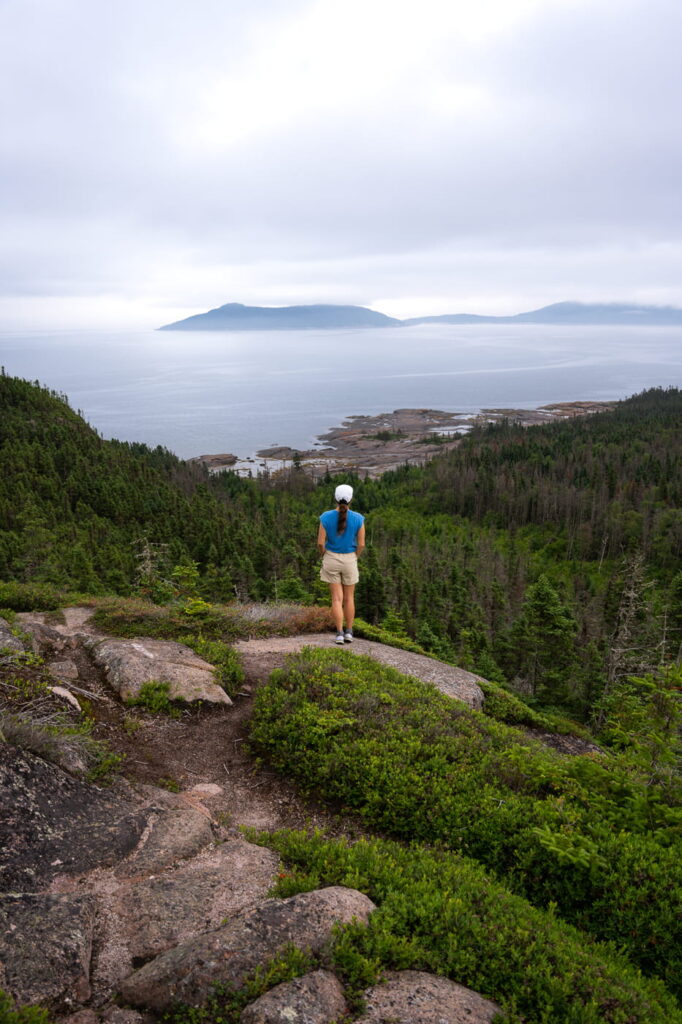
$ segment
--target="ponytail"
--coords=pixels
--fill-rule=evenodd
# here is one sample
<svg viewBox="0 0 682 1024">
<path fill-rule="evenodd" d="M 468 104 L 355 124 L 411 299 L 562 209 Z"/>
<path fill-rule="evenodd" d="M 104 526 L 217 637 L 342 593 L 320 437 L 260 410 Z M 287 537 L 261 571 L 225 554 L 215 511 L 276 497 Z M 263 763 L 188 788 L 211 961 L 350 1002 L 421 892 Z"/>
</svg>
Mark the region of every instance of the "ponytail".
<svg viewBox="0 0 682 1024">
<path fill-rule="evenodd" d="M 348 508 L 348 503 L 343 499 L 339 501 L 337 528 L 337 534 L 341 535 L 345 532 L 347 520 Z"/>
</svg>

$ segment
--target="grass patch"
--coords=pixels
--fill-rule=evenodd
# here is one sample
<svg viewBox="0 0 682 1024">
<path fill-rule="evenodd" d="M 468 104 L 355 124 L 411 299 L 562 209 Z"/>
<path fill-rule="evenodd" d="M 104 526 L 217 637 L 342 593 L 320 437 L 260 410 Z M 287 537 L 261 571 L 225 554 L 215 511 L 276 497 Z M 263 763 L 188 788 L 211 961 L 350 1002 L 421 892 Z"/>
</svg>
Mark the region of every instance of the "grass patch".
<svg viewBox="0 0 682 1024">
<path fill-rule="evenodd" d="M 180 710 L 176 703 L 170 696 L 170 684 L 165 681 L 150 680 L 142 685 L 137 696 L 127 698 L 124 703 L 129 707 L 140 707 L 152 714 L 164 714 L 174 718 L 180 718 Z"/>
<path fill-rule="evenodd" d="M 86 777 L 88 781 L 103 783 L 109 782 L 122 763 L 122 756 L 111 751 L 105 743 L 92 737 L 90 733 L 91 725 L 89 721 L 75 724 L 63 714 L 53 715 L 42 719 L 26 714 L 0 714 L 0 741 L 31 752 L 73 774 Z"/>
<path fill-rule="evenodd" d="M 239 691 L 245 680 L 245 674 L 243 670 L 240 657 L 234 649 L 223 641 L 205 639 L 202 635 L 190 634 L 183 637 L 183 642 L 214 667 L 214 674 L 216 681 L 230 697 L 234 697 Z"/>
<path fill-rule="evenodd" d="M 564 918 L 598 937 L 618 942 L 644 972 L 662 976 L 674 991 L 680 991 L 682 976 L 682 869 L 679 835 L 682 824 L 682 785 L 669 778 L 667 785 L 651 785 L 621 758 L 592 755 L 566 759 L 534 743 L 523 734 L 447 698 L 428 685 L 364 658 L 342 652 L 307 649 L 289 660 L 256 695 L 251 738 L 255 750 L 307 790 L 355 812 L 385 834 L 426 843 L 439 843 L 473 858 L 495 871 L 512 889 L 540 907 L 554 903 Z"/>
<path fill-rule="evenodd" d="M 322 631 L 332 627 L 330 609 L 287 604 L 239 604 L 229 605 L 213 604 L 197 618 L 186 614 L 180 605 L 161 606 L 139 598 L 94 599 L 96 609 L 92 621 L 101 630 L 116 636 L 129 637 L 145 636 L 185 643 L 187 637 L 199 636 L 204 640 L 214 640 L 230 643 L 236 640 Z"/>
</svg>

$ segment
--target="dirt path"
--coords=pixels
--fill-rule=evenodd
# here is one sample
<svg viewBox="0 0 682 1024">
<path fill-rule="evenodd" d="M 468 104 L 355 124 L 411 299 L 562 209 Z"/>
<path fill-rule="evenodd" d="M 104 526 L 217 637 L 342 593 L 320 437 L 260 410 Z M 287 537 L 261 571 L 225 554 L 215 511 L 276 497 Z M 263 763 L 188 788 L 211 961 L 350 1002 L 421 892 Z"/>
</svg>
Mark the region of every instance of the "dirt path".
<svg viewBox="0 0 682 1024">
<path fill-rule="evenodd" d="M 334 647 L 332 634 L 326 633 L 243 641 L 236 643 L 247 678 L 232 707 L 184 711 L 179 719 L 130 711 L 117 704 L 99 712 L 100 728 L 111 746 L 125 756 L 125 776 L 132 781 L 188 789 L 198 784 L 215 784 L 222 792 L 206 801 L 212 812 L 225 824 L 266 829 L 322 827 L 334 834 L 359 834 L 363 829 L 345 816 L 343 820 L 315 802 L 302 798 L 294 784 L 256 763 L 248 748 L 249 725 L 255 690 L 266 682 L 274 669 L 282 667 L 287 656 L 308 646 Z M 479 705 L 478 676 L 420 655 L 389 648 L 375 642 L 358 639 L 343 648 L 355 654 L 366 654 L 407 674 L 432 682 L 453 698 L 470 697 L 470 703 Z M 99 671 L 91 666 L 90 685 L 109 690 Z"/>
<path fill-rule="evenodd" d="M 117 698 L 82 643 L 83 635 L 98 635 L 89 622 L 92 608 L 65 608 L 60 623 L 53 616 L 35 613 L 18 616 L 21 625 L 35 635 L 47 659 L 68 659 L 77 665 L 78 677 L 63 684 L 73 686 L 85 712 L 96 720 L 95 737 L 105 740 L 111 750 L 123 756 L 122 774 L 133 787 L 160 786 L 177 793 L 187 793 L 198 785 L 212 787 L 212 794 L 201 798 L 221 825 L 231 830 L 243 825 L 261 829 L 323 827 L 334 834 L 361 834 L 360 825 L 302 797 L 292 783 L 259 764 L 247 748 L 254 692 L 267 681 L 272 671 L 282 666 L 287 656 L 309 646 L 335 649 L 333 633 L 321 633 L 240 641 L 235 644 L 246 672 L 246 681 L 230 707 L 218 706 L 182 710 L 177 718 L 127 707 Z M 427 657 L 359 638 L 342 649 L 355 655 L 367 655 L 404 673 L 432 683 L 445 694 L 480 709 L 484 697 L 478 685 L 479 676 Z M 599 749 L 576 738 L 538 735 L 539 739 L 570 755 Z"/>
<path fill-rule="evenodd" d="M 309 641 L 328 644 L 330 636 L 275 638 L 271 641 L 255 641 L 253 649 L 247 644 L 242 654 L 246 677 L 242 690 L 233 698 L 233 705 L 181 710 L 177 718 L 124 706 L 116 696 L 82 644 L 83 635 L 101 635 L 88 622 L 93 610 L 88 608 L 64 608 L 61 623 L 48 614 L 29 613 L 18 616 L 20 626 L 35 636 L 47 661 L 67 659 L 77 665 L 78 679 L 63 682 L 65 686 L 73 685 L 84 711 L 95 719 L 94 738 L 105 740 L 110 750 L 123 756 L 122 775 L 142 795 L 149 785 L 188 795 L 195 786 L 210 786 L 216 791 L 202 795 L 201 799 L 220 825 L 233 834 L 240 825 L 261 829 L 323 827 L 332 834 L 358 835 L 363 831 L 345 816 L 343 822 L 330 810 L 302 797 L 291 782 L 258 764 L 248 749 L 249 722 L 253 706 L 253 695 L 275 668 L 283 666 L 287 653 L 301 649 Z"/>
</svg>

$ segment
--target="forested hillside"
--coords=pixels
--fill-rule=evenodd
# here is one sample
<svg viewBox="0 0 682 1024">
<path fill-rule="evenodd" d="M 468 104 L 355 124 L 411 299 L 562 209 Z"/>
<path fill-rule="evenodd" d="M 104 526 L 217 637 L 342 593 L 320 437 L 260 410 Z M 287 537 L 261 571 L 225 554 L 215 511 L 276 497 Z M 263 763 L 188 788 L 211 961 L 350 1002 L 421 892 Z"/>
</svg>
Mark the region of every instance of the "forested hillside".
<svg viewBox="0 0 682 1024">
<path fill-rule="evenodd" d="M 0 374 L 0 619 L 4 619 L 2 745 L 57 761 L 78 748 L 88 753 L 80 768 L 99 781 L 120 765 L 133 783 L 217 790 L 216 820 L 254 814 L 271 827 L 249 838 L 278 852 L 276 897 L 341 885 L 357 889 L 378 906 L 367 924 L 345 928 L 313 959 L 292 949 L 263 964 L 241 990 L 213 989 L 205 1006 L 179 1006 L 168 1016 L 134 987 L 152 960 L 126 978 L 128 997 L 169 1024 L 236 1024 L 247 1001 L 279 982 L 320 967 L 332 970 L 353 1013 L 362 1013 L 366 988 L 392 970 L 424 971 L 471 988 L 501 1005 L 500 1024 L 666 1024 L 680 1019 L 681 762 L 682 523 L 680 461 L 681 391 L 656 389 L 631 398 L 609 413 L 527 429 L 507 422 L 479 430 L 423 468 L 404 466 L 375 481 L 355 479 L 355 507 L 366 514 L 368 545 L 358 591 L 359 635 L 436 656 L 483 674 L 483 714 L 433 687 L 427 658 L 410 659 L 427 668 L 422 679 L 402 674 L 379 660 L 306 636 L 328 622 L 328 600 L 327 588 L 318 580 L 317 517 L 331 502 L 335 480 L 315 482 L 300 469 L 250 480 L 228 472 L 214 476 L 160 448 L 102 440 L 58 393 Z M 193 708 L 174 699 L 165 678 L 146 681 L 135 698 L 118 705 L 89 642 L 113 644 L 116 637 L 173 639 L 208 660 L 235 703 Z M 341 838 L 272 829 L 282 821 L 294 787 L 332 814 Z M 52 681 L 67 640 L 78 680 L 79 711 L 60 711 Z M 292 652 L 273 673 L 275 645 L 263 650 L 263 634 L 291 634 Z M 0 990 L 0 1018 L 14 1024 L 30 1020 Z M 18 610 L 65 608 L 54 620 L 15 616 Z M 104 642 L 80 633 L 88 614 Z M 163 874 L 163 893 L 174 887 L 183 871 Z M 33 1024 L 46 1024 L 46 1012 L 31 1009 Z M 64 835 L 83 837 L 78 818 Z M 369 653 L 400 655 L 376 644 Z M 234 649 L 236 637 L 258 639 Z"/>
<path fill-rule="evenodd" d="M 588 718 L 603 692 L 630 676 L 677 657 L 682 639 L 682 500 L 681 447 L 682 391 L 654 389 L 620 403 L 614 412 L 531 428 L 503 424 L 475 432 L 455 451 L 422 468 L 404 467 L 375 481 L 356 480 L 355 508 L 366 513 L 369 545 L 358 595 L 359 614 L 395 637 L 411 638 L 430 652 L 513 686 L 528 699 Z M 202 596 L 212 601 L 281 599 L 312 603 L 327 596 L 317 579 L 316 518 L 329 505 L 333 488 L 329 478 L 316 485 L 300 471 L 253 480 L 226 473 L 214 477 L 166 451 L 101 439 L 68 405 L 64 397 L 4 374 L 0 379 L 0 580 L 39 584 L 97 594 L 144 592 L 163 601 L 174 565 L 197 562 Z"/>
</svg>

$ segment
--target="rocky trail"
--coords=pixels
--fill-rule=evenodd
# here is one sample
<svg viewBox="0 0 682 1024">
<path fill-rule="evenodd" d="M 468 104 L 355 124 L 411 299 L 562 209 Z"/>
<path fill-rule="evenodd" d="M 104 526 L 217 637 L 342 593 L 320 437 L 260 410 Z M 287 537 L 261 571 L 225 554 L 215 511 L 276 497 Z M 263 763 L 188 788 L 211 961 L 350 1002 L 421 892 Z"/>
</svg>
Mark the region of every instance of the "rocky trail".
<svg viewBox="0 0 682 1024">
<path fill-rule="evenodd" d="M 240 641 L 235 644 L 247 678 L 235 701 L 186 711 L 177 718 L 133 713 L 116 698 L 106 666 L 113 662 L 117 671 L 121 660 L 113 644 L 149 662 L 148 678 L 166 677 L 168 662 L 159 652 L 164 648 L 174 652 L 183 645 L 147 640 L 111 640 L 96 631 L 89 623 L 91 608 L 66 608 L 63 613 L 64 623 L 46 622 L 52 617 L 41 613 L 18 615 L 20 626 L 31 634 L 60 686 L 85 704 L 90 693 L 90 710 L 98 722 L 95 734 L 124 756 L 124 774 L 131 783 L 154 785 L 186 792 L 196 785 L 211 786 L 210 812 L 232 825 L 266 829 L 288 827 L 323 826 L 336 834 L 340 825 L 327 809 L 300 799 L 294 787 L 280 776 L 256 766 L 246 749 L 253 693 L 288 656 L 306 646 L 333 647 L 333 634 L 323 633 Z M 446 694 L 480 709 L 484 697 L 474 674 L 427 657 L 358 638 L 343 649 L 370 656 L 405 673 L 434 683 Z M 188 701 L 206 696 L 192 684 L 177 695 Z M 95 641 L 104 646 L 105 660 L 93 658 Z M 131 660 L 127 666 L 130 679 L 142 678 Z M 184 649 L 197 663 L 202 661 Z"/>
<path fill-rule="evenodd" d="M 236 985 L 289 942 L 319 952 L 328 941 L 334 921 L 365 920 L 375 907 L 360 892 L 334 887 L 281 900 L 266 898 L 279 869 L 276 854 L 246 841 L 239 828 L 324 827 L 330 834 L 361 835 L 360 824 L 301 798 L 287 780 L 255 764 L 246 743 L 254 691 L 289 654 L 307 645 L 330 645 L 330 633 L 237 643 L 247 679 L 233 701 L 211 690 L 210 666 L 177 643 L 106 638 L 91 627 L 89 609 L 69 608 L 60 618 L 39 613 L 18 616 L 22 627 L 54 676 L 55 696 L 76 716 L 75 701 L 97 721 L 94 734 L 123 756 L 123 776 L 110 787 L 98 787 L 18 747 L 0 742 L 0 787 L 2 806 L 0 875 L 0 985 L 21 1004 L 39 1002 L 49 1007 L 54 1018 L 77 1024 L 142 1024 L 177 1001 L 200 1002 L 218 980 Z M 368 993 L 366 1024 L 385 1020 L 466 1022 L 491 1021 L 495 1005 L 450 981 L 415 972 L 399 972 Z M 341 986 L 330 972 L 318 971 L 268 992 L 244 1011 L 242 1021 L 311 1024 L 339 1020 L 346 1012 Z M 418 655 L 358 639 L 351 649 L 431 681 L 450 696 L 480 708 L 483 697 L 474 675 Z M 129 708 L 121 700 L 149 679 L 169 678 L 175 695 L 202 705 L 175 718 Z"/>
</svg>

